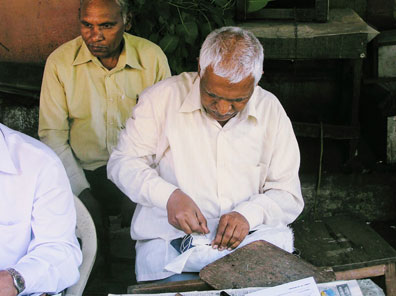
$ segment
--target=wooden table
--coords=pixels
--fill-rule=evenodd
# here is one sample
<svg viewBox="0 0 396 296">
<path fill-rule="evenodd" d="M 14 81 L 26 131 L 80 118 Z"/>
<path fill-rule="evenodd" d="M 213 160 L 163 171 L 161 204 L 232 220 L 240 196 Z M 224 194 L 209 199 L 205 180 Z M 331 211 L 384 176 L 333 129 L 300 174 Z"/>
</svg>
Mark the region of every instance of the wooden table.
<svg viewBox="0 0 396 296">
<path fill-rule="evenodd" d="M 387 242 L 366 223 L 350 217 L 344 216 L 337 216 L 315 221 L 311 221 L 307 220 L 298 222 L 293 225 L 295 236 L 295 248 L 301 252 L 301 257 L 317 267 L 332 267 L 335 272 L 337 280 L 342 280 L 359 279 L 380 276 L 385 276 L 386 288 L 386 292 L 388 296 L 396 296 L 396 250 L 391 247 Z"/>
</svg>

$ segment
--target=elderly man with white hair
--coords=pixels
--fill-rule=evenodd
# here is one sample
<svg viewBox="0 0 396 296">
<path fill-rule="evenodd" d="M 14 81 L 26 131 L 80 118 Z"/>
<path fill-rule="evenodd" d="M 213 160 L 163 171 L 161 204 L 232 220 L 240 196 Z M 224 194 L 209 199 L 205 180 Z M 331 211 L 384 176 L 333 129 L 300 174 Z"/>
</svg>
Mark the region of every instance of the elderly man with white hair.
<svg viewBox="0 0 396 296">
<path fill-rule="evenodd" d="M 252 33 L 237 27 L 224 27 L 209 34 L 200 50 L 198 73 L 184 73 L 165 80 L 145 90 L 142 94 L 139 102 L 120 137 L 118 144 L 111 155 L 107 168 L 109 178 L 128 196 L 137 204 L 131 227 L 132 238 L 137 240 L 136 249 L 136 273 L 138 281 L 167 280 L 193 278 L 202 267 L 252 241 L 263 239 L 271 242 L 288 251 L 293 251 L 293 235 L 288 225 L 297 218 L 304 206 L 298 174 L 300 159 L 298 145 L 289 119 L 277 98 L 272 94 L 258 86 L 263 70 L 263 47 Z"/>
</svg>

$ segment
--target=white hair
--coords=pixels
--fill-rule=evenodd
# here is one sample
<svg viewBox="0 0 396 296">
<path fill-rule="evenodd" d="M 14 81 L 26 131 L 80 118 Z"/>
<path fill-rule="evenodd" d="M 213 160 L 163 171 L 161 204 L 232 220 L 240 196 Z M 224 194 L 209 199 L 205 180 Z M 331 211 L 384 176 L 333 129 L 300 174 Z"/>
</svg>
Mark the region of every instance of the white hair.
<svg viewBox="0 0 396 296">
<path fill-rule="evenodd" d="M 127 18 L 128 14 L 130 11 L 130 5 L 129 0 L 113 0 L 117 3 L 116 4 L 120 6 L 122 19 L 123 19 L 123 23 L 126 24 L 127 22 Z M 83 3 L 86 0 L 80 0 L 80 7 L 81 7 Z"/>
<path fill-rule="evenodd" d="M 211 32 L 206 38 L 201 48 L 199 58 L 200 74 L 201 79 L 204 74 L 207 67 L 212 66 L 214 74 L 226 78 L 232 83 L 237 83 L 250 75 L 254 76 L 255 84 L 257 84 L 261 78 L 263 71 L 264 50 L 261 44 L 257 38 L 250 32 L 238 27 L 222 27 Z"/>
</svg>

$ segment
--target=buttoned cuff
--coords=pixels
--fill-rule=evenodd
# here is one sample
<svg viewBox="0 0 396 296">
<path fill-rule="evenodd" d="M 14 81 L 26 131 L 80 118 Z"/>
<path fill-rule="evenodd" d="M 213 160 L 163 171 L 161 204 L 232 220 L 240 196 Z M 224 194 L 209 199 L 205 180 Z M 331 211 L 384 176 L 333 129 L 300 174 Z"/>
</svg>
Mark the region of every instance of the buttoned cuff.
<svg viewBox="0 0 396 296">
<path fill-rule="evenodd" d="M 150 195 L 151 200 L 154 206 L 161 208 L 166 210 L 167 203 L 170 197 L 170 196 L 178 187 L 174 185 L 163 180 L 157 184 L 153 190 Z"/>
<path fill-rule="evenodd" d="M 250 230 L 254 229 L 258 226 L 262 224 L 271 225 L 277 225 L 281 223 L 285 214 L 284 213 L 277 203 L 273 201 L 267 193 L 262 194 L 257 194 L 250 197 L 249 200 L 238 205 L 234 210 L 235 211 L 243 215 L 248 221 L 250 226 Z"/>
<path fill-rule="evenodd" d="M 25 282 L 25 290 L 21 293 L 24 294 L 31 294 L 37 292 L 34 288 L 37 286 L 36 282 L 40 273 L 41 270 L 38 271 L 38 275 L 36 271 L 34 272 L 33 273 L 31 264 L 25 263 L 19 263 L 14 266 L 10 267 L 13 268 L 18 272 L 20 273 L 23 278 Z"/>
<path fill-rule="evenodd" d="M 263 223 L 263 219 L 262 208 L 252 203 L 245 202 L 240 204 L 233 210 L 244 216 L 247 220 L 249 224 L 250 230 L 252 230 Z"/>
</svg>

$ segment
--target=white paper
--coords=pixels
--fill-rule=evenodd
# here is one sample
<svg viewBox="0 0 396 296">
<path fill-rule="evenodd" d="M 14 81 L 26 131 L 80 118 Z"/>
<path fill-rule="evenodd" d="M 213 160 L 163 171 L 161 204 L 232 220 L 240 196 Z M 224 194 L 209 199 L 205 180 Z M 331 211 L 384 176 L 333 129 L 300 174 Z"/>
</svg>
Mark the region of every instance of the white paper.
<svg viewBox="0 0 396 296">
<path fill-rule="evenodd" d="M 313 277 L 307 278 L 291 282 L 277 286 L 247 294 L 249 296 L 279 296 L 283 295 L 292 296 L 320 296 L 319 290 Z"/>
<path fill-rule="evenodd" d="M 322 296 L 363 296 L 363 295 L 359 286 L 356 280 L 350 280 L 348 281 L 337 281 L 326 283 L 321 283 L 317 285 L 320 291 Z"/>
<path fill-rule="evenodd" d="M 375 283 L 368 279 L 366 280 L 361 280 L 337 281 L 326 283 L 314 284 L 318 289 L 320 294 L 313 294 L 311 295 L 332 296 L 373 296 L 371 295 L 386 296 L 383 292 Z M 272 295 L 270 296 L 280 295 L 295 296 L 310 295 L 312 294 L 303 294 L 295 293 L 295 290 L 288 291 L 284 294 L 273 294 L 272 290 L 279 287 L 271 287 L 273 288 L 255 287 L 236 289 L 213 290 L 205 291 L 201 291 L 181 292 L 182 296 L 220 296 L 220 292 L 224 291 L 232 296 Z M 176 296 L 175 292 L 171 293 L 138 294 L 110 294 L 107 296 Z M 295 282 L 291 282 L 292 286 L 296 286 Z M 361 289 L 361 285 L 365 286 L 365 290 Z"/>
</svg>

